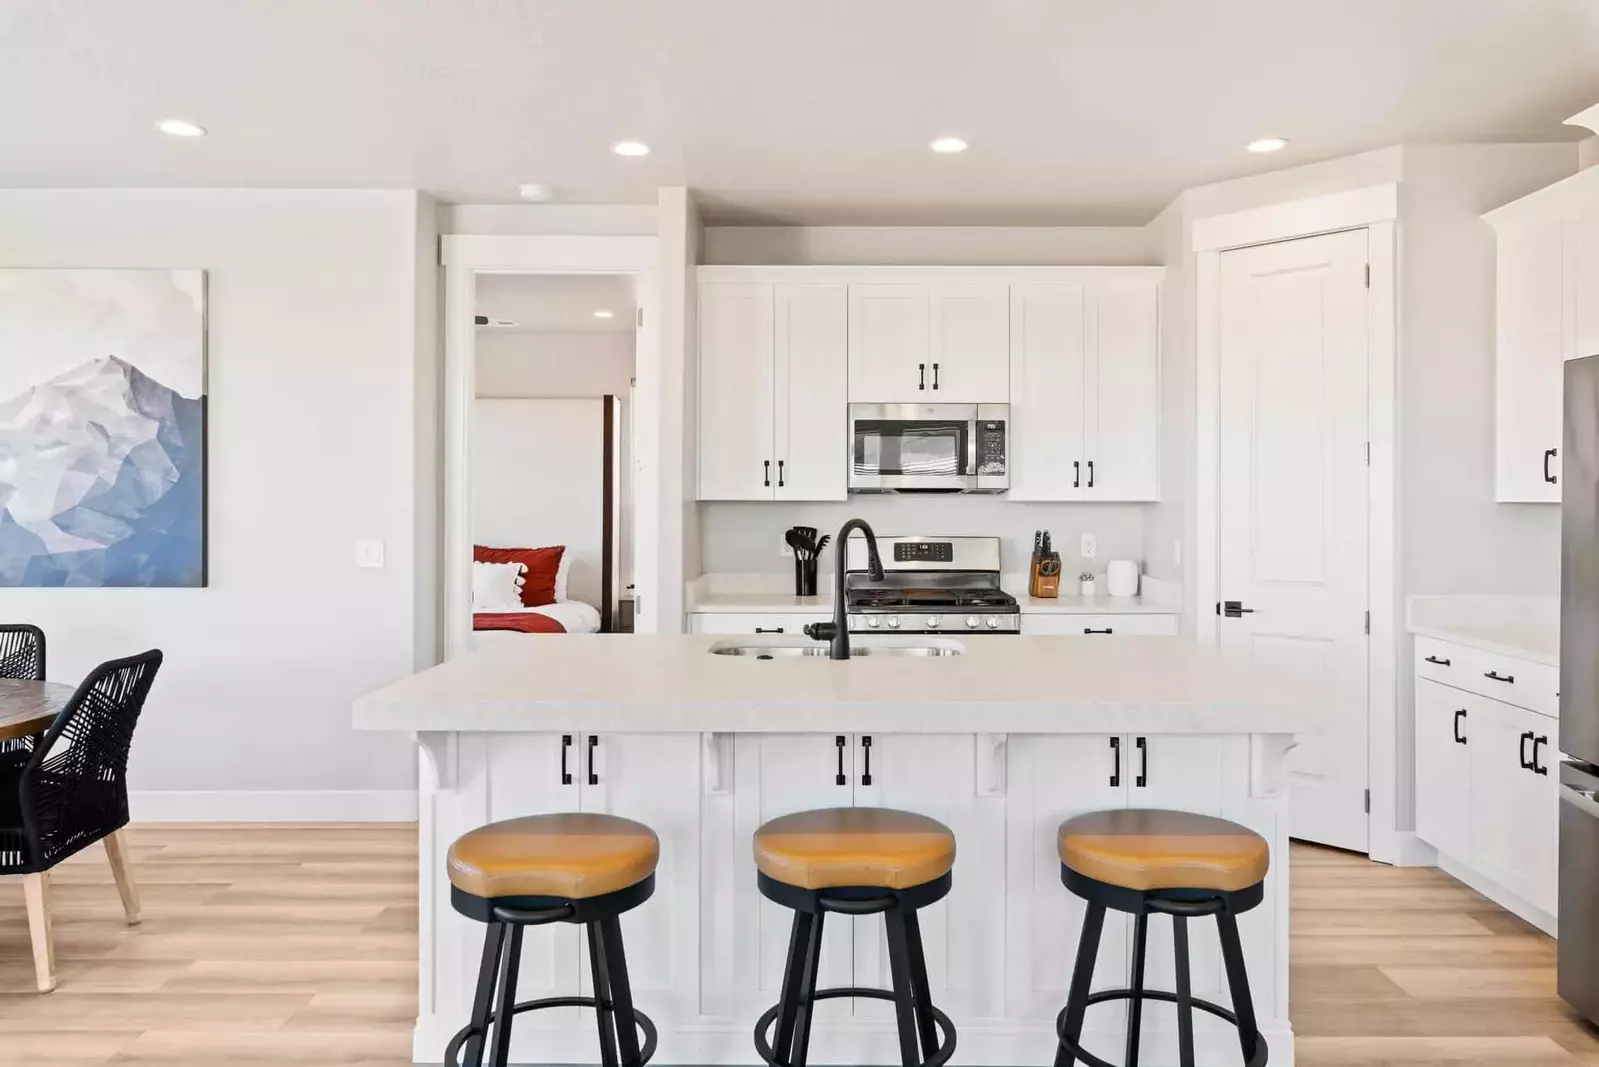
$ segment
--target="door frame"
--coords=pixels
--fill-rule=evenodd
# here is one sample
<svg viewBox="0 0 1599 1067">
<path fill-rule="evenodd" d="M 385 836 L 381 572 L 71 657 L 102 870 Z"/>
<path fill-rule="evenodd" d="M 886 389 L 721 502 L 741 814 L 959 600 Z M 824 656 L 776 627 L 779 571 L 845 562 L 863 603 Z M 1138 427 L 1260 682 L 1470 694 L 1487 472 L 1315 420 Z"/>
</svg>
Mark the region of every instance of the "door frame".
<svg viewBox="0 0 1599 1067">
<path fill-rule="evenodd" d="M 442 613 L 445 660 L 470 650 L 471 618 L 471 415 L 476 386 L 475 349 L 475 293 L 478 274 L 547 275 L 601 274 L 634 276 L 641 319 L 635 355 L 635 378 L 647 382 L 660 380 L 661 349 L 658 312 L 658 242 L 655 236 L 521 235 L 456 235 L 441 237 L 440 260 L 444 276 L 443 542 Z M 660 509 L 634 507 L 635 581 L 642 592 L 654 592 L 650 585 L 663 579 L 654 566 L 638 566 L 654 559 L 649 549 L 662 541 Z M 635 469 L 635 499 L 655 499 L 644 490 L 661 482 L 658 448 L 641 449 L 635 441 L 635 454 L 645 462 Z M 636 412 L 638 425 L 663 426 L 663 397 L 659 390 L 641 390 L 635 395 L 651 410 Z"/>
<path fill-rule="evenodd" d="M 1369 265 L 1368 429 L 1370 449 L 1368 491 L 1368 605 L 1371 619 L 1368 641 L 1368 848 L 1371 859 L 1389 863 L 1431 862 L 1413 832 L 1399 830 L 1400 751 L 1411 751 L 1399 734 L 1398 663 L 1400 628 L 1400 592 L 1397 577 L 1397 255 L 1398 185 L 1387 184 L 1195 220 L 1191 232 L 1196 287 L 1195 385 L 1196 413 L 1196 632 L 1199 643 L 1216 646 L 1220 634 L 1215 613 L 1202 610 L 1219 600 L 1220 538 L 1220 254 L 1226 251 L 1356 229 L 1367 230 Z"/>
</svg>

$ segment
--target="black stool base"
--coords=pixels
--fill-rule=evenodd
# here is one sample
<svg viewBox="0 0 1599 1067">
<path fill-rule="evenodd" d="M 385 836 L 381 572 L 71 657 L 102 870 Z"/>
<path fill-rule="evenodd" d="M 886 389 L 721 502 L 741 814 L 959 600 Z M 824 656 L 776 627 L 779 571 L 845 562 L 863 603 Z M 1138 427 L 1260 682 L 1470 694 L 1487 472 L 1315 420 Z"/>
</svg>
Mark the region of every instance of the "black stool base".
<svg viewBox="0 0 1599 1067">
<path fill-rule="evenodd" d="M 1106 990 L 1091 994 L 1084 1002 L 1085 1007 L 1100 1003 L 1121 1000 L 1157 1001 L 1168 1003 L 1179 1003 L 1179 997 L 1173 992 L 1154 990 Z M 1069 1055 L 1092 1067 L 1121 1067 L 1086 1051 L 1079 1042 L 1065 1034 L 1069 1008 L 1063 1008 L 1056 1018 L 1056 1032 L 1060 1047 Z M 1190 998 L 1187 1002 L 1191 1007 L 1221 1018 L 1236 1027 L 1240 1025 L 1235 1013 L 1212 1002 L 1197 998 Z M 1267 1061 L 1267 1045 L 1265 1037 L 1256 1031 L 1256 1053 L 1243 1067 L 1264 1067 Z"/>
<path fill-rule="evenodd" d="M 926 1006 L 938 1028 L 941 1039 L 932 1055 L 921 1062 L 917 1067 L 942 1067 L 951 1057 L 955 1049 L 955 1027 L 945 1012 L 930 1004 Z M 773 1067 L 788 1067 L 777 1056 L 766 1035 L 779 1018 L 784 1006 L 780 1003 L 773 1006 L 760 1016 L 755 1026 L 754 1039 L 756 1050 L 761 1059 Z M 811 1001 L 842 998 L 863 998 L 896 1001 L 893 991 L 859 987 L 841 987 L 816 991 L 810 996 Z"/>
<path fill-rule="evenodd" d="M 565 1007 L 585 1007 L 615 1011 L 615 1003 L 599 1001 L 595 998 L 574 996 L 537 999 L 518 1003 L 510 1009 L 513 1016 L 536 1010 Z M 470 1023 L 454 1035 L 446 1047 L 443 1058 L 446 1067 L 458 1067 L 461 1047 L 471 1038 L 485 1039 L 498 1014 L 492 1011 L 481 1026 Z M 648 1016 L 634 1008 L 633 1017 L 644 1038 L 640 1052 L 640 1063 L 648 1063 L 656 1050 L 658 1036 L 656 1026 Z"/>
</svg>

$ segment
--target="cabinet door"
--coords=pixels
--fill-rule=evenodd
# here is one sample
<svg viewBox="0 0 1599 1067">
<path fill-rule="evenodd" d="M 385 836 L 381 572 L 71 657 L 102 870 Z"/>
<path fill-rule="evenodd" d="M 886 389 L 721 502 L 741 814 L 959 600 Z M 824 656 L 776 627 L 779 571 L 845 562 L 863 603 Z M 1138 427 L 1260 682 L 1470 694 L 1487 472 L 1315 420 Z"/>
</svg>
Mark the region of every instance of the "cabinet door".
<svg viewBox="0 0 1599 1067">
<path fill-rule="evenodd" d="M 751 843 L 760 824 L 778 816 L 808 809 L 851 806 L 853 799 L 853 756 L 849 736 L 828 734 L 741 734 L 734 736 L 733 841 L 739 860 L 733 871 L 733 951 L 735 1015 L 752 1020 L 778 999 L 794 913 L 764 898 L 757 888 Z M 853 969 L 851 920 L 831 915 L 825 920 L 819 986 L 850 986 Z M 850 1001 L 839 999 L 818 1004 L 817 1023 L 849 1019 Z M 844 758 L 843 785 L 837 781 L 840 752 Z M 837 737 L 845 738 L 842 750 L 837 745 Z"/>
<path fill-rule="evenodd" d="M 1129 780 L 1125 739 L 1093 735 L 1013 735 L 1009 738 L 1006 783 L 1006 1017 L 1049 1026 L 1066 1001 L 1086 904 L 1061 885 L 1057 843 L 1057 829 L 1065 818 L 1097 810 L 1125 807 Z M 1128 917 L 1112 911 L 1106 917 L 1095 974 L 1095 989 L 1124 986 L 1128 975 Z M 1090 1050 L 1104 1056 L 1122 1032 L 1119 1012 L 1114 1034 L 1098 1033 L 1113 1015 L 1089 1013 L 1085 1042 Z"/>
<path fill-rule="evenodd" d="M 773 448 L 773 292 L 770 284 L 716 282 L 699 285 L 698 444 L 699 479 L 698 494 L 702 500 L 772 500 L 776 481 Z"/>
<path fill-rule="evenodd" d="M 1084 438 L 1087 459 L 1083 480 L 1083 499 L 1110 501 L 1149 501 L 1158 499 L 1159 449 L 1159 286 L 1152 282 L 1103 282 L 1089 286 L 1086 329 Z"/>
<path fill-rule="evenodd" d="M 1500 502 L 1560 501 L 1558 458 L 1563 422 L 1564 301 L 1561 218 L 1552 212 L 1501 229 L 1498 240 L 1497 281 L 1496 428 L 1496 491 Z"/>
<path fill-rule="evenodd" d="M 855 805 L 910 810 L 939 820 L 954 830 L 958 853 L 950 896 L 919 913 L 933 1000 L 954 1018 L 994 1017 L 1003 1013 L 999 994 L 1003 986 L 1003 912 L 994 903 L 1004 895 L 1004 798 L 977 796 L 977 738 L 970 734 L 893 734 L 856 737 Z M 879 915 L 855 920 L 855 985 L 891 987 L 884 922 Z M 855 1007 L 856 1016 L 893 1020 L 892 1004 L 865 1000 Z"/>
<path fill-rule="evenodd" d="M 848 306 L 846 285 L 785 285 L 775 287 L 776 452 L 775 497 L 779 500 L 846 500 L 849 456 L 848 403 Z"/>
<path fill-rule="evenodd" d="M 1417 836 L 1445 855 L 1465 863 L 1470 853 L 1471 746 L 1476 728 L 1467 705 L 1469 695 L 1439 683 L 1418 678 L 1415 684 L 1415 819 Z"/>
<path fill-rule="evenodd" d="M 1564 354 L 1567 359 L 1599 355 L 1599 204 L 1569 210 L 1565 220 L 1563 240 L 1567 289 L 1571 306 L 1567 321 L 1569 335 Z"/>
<path fill-rule="evenodd" d="M 582 810 L 620 816 L 641 822 L 655 831 L 661 843 L 654 896 L 648 905 L 621 916 L 630 979 L 637 1002 L 656 1004 L 665 1016 L 691 1017 L 699 1015 L 699 858 L 701 773 L 699 734 L 651 734 L 618 733 L 583 735 L 579 756 L 571 762 L 580 784 Z M 586 942 L 582 943 L 584 995 L 591 995 Z"/>
<path fill-rule="evenodd" d="M 928 287 L 902 284 L 849 285 L 849 403 L 930 403 L 936 395 L 930 388 Z"/>
<path fill-rule="evenodd" d="M 1084 287 L 1076 284 L 1025 284 L 1010 288 L 1010 419 L 1009 428 L 1010 500 L 1081 500 L 1083 475 L 1084 349 Z"/>
<path fill-rule="evenodd" d="M 1004 284 L 931 285 L 929 295 L 930 325 L 929 368 L 930 400 L 947 403 L 1007 403 L 1009 395 L 1009 286 Z"/>
<path fill-rule="evenodd" d="M 829 621 L 832 616 L 823 614 L 805 615 L 746 613 L 701 612 L 690 614 L 689 619 L 691 632 L 718 635 L 781 635 L 802 638 L 804 626 L 811 623 Z"/>
<path fill-rule="evenodd" d="M 1481 874 L 1538 907 L 1552 912 L 1557 832 L 1556 749 L 1550 744 L 1556 721 L 1503 703 L 1467 694 L 1471 736 L 1470 864 Z M 1541 737 L 1538 765 L 1550 768 L 1543 776 L 1521 765 L 1532 758 L 1533 741 Z"/>
</svg>

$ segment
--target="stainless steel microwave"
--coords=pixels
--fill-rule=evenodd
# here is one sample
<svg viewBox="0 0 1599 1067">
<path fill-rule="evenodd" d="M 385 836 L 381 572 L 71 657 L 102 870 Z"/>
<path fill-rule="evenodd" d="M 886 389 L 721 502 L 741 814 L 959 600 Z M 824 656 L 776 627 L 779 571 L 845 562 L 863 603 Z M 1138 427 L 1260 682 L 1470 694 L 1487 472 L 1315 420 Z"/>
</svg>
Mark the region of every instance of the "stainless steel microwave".
<svg viewBox="0 0 1599 1067">
<path fill-rule="evenodd" d="M 1007 461 L 1008 405 L 932 404 L 850 404 L 851 443 L 850 492 L 1003 492 L 1009 488 Z"/>
</svg>

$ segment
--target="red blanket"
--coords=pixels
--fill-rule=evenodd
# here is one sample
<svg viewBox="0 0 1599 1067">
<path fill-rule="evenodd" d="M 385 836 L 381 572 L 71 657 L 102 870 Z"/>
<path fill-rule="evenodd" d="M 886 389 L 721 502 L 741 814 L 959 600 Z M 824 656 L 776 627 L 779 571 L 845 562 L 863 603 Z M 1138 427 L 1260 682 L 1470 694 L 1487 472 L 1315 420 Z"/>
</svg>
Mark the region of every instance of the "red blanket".
<svg viewBox="0 0 1599 1067">
<path fill-rule="evenodd" d="M 562 624 L 549 616 L 534 612 L 511 612 L 507 613 L 474 613 L 474 631 L 492 631 L 497 630 L 530 633 L 551 633 L 560 634 L 568 632 Z"/>
</svg>

